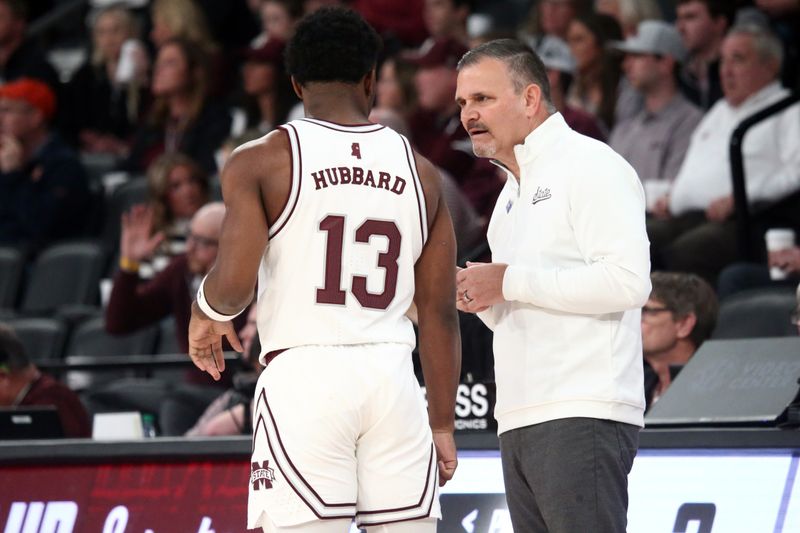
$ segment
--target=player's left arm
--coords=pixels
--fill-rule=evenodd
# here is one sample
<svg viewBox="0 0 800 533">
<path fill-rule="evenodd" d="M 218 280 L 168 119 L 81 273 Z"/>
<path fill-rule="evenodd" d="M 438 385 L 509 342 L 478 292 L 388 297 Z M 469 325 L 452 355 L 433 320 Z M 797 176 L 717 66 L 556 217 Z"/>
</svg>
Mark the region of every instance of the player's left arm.
<svg viewBox="0 0 800 533">
<path fill-rule="evenodd" d="M 262 194 L 262 179 L 274 170 L 270 166 L 270 137 L 263 139 L 242 147 L 232 154 L 222 173 L 221 181 L 226 210 L 219 241 L 216 262 L 204 281 L 202 289 L 208 306 L 221 315 L 233 316 L 241 312 L 253 299 L 259 265 L 268 242 L 268 226 Z M 226 337 L 235 350 L 242 351 L 241 345 L 230 320 L 224 321 L 214 320 L 204 313 L 196 301 L 192 305 L 192 316 L 189 329 L 189 354 L 196 366 L 207 372 L 216 380 L 224 369 L 224 360 L 222 352 L 222 336 Z"/>
</svg>

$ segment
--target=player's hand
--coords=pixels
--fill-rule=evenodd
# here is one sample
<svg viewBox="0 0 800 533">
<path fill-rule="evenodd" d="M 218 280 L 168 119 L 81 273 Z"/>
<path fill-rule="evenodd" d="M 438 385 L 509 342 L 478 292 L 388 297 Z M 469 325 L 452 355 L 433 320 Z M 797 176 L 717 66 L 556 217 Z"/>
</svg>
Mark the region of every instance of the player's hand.
<svg viewBox="0 0 800 533">
<path fill-rule="evenodd" d="M 463 312 L 476 313 L 484 311 L 493 305 L 505 301 L 502 292 L 503 278 L 508 265 L 501 263 L 479 263 L 467 262 L 467 269 L 460 269 L 457 273 L 457 308 Z"/>
<path fill-rule="evenodd" d="M 215 381 L 220 380 L 221 372 L 225 370 L 225 364 L 222 346 L 222 336 L 226 337 L 231 346 L 238 352 L 243 352 L 242 346 L 231 321 L 221 322 L 214 321 L 205 315 L 195 301 L 192 305 L 192 310 L 189 328 L 189 355 L 196 367 L 210 374 Z"/>
<path fill-rule="evenodd" d="M 453 476 L 458 465 L 456 447 L 452 431 L 433 431 L 432 434 L 437 457 L 437 461 L 439 476 L 439 487 L 444 486 Z"/>
</svg>

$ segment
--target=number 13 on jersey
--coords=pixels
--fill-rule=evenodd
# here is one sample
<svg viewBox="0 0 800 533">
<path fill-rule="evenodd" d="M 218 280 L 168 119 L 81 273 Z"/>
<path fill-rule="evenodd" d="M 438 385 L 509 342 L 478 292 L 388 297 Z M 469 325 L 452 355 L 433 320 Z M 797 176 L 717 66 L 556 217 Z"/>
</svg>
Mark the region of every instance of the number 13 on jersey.
<svg viewBox="0 0 800 533">
<path fill-rule="evenodd" d="M 367 288 L 367 276 L 352 275 L 350 291 L 359 303 L 366 308 L 384 310 L 388 308 L 396 294 L 398 274 L 398 258 L 401 250 L 402 236 L 396 224 L 392 221 L 384 220 L 366 219 L 356 230 L 354 236 L 345 236 L 345 217 L 338 215 L 327 215 L 319 224 L 319 230 L 326 233 L 326 240 L 324 286 L 316 290 L 316 302 L 323 304 L 346 305 L 346 287 L 341 287 L 349 280 L 342 280 L 342 268 L 344 239 L 348 237 L 353 238 L 356 244 L 369 244 L 372 236 L 386 237 L 388 244 L 386 251 L 377 254 L 376 266 L 385 270 L 384 285 L 379 293 L 370 292 Z"/>
</svg>

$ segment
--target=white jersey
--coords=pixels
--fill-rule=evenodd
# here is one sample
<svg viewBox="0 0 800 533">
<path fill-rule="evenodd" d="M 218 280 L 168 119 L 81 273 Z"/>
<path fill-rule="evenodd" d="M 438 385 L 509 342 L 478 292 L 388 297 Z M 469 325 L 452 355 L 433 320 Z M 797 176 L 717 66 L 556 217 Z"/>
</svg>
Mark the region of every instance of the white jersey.
<svg viewBox="0 0 800 533">
<path fill-rule="evenodd" d="M 427 238 L 428 230 L 425 201 L 412 150 L 407 139 L 389 128 L 374 124 L 346 126 L 310 119 L 299 119 L 281 127 L 288 135 L 292 153 L 291 190 L 284 210 L 269 230 L 269 244 L 259 271 L 257 311 L 259 336 L 262 344 L 262 360 L 268 352 L 308 345 L 345 345 L 391 342 L 416 346 L 413 328 L 406 316 L 415 292 L 414 267 Z"/>
</svg>

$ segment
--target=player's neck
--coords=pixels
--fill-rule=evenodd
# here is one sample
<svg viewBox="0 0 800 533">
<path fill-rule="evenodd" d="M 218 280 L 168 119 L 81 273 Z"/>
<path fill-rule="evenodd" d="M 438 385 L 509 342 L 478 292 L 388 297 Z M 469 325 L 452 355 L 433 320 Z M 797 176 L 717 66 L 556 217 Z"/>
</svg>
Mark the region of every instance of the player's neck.
<svg viewBox="0 0 800 533">
<path fill-rule="evenodd" d="M 365 99 L 351 90 L 347 91 L 330 90 L 323 93 L 312 94 L 304 93 L 304 100 L 305 113 L 307 117 L 323 120 L 340 124 L 363 124 L 368 122 L 369 107 Z"/>
</svg>

